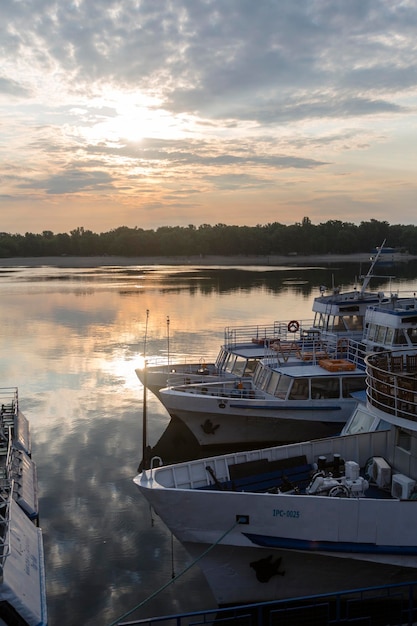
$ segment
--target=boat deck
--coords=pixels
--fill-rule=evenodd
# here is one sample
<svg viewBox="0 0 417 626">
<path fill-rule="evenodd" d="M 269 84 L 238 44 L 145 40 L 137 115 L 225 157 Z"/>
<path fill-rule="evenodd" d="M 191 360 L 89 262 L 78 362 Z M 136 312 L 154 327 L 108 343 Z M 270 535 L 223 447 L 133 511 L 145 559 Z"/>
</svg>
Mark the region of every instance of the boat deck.
<svg viewBox="0 0 417 626">
<path fill-rule="evenodd" d="M 326 463 L 318 470 L 317 464 L 308 463 L 305 454 L 283 460 L 271 461 L 264 459 L 257 461 L 252 461 L 229 466 L 230 479 L 221 481 L 217 480 L 214 473 L 210 466 L 206 468 L 213 481 L 211 484 L 200 487 L 201 490 L 218 490 L 257 493 L 286 493 L 309 494 L 309 489 L 318 473 L 328 477 L 332 482 L 333 487 L 344 487 L 346 476 L 346 468 L 343 460 L 336 455 L 331 461 Z M 380 487 L 371 481 L 370 468 L 365 466 L 360 472 L 361 481 L 367 480 L 366 488 L 361 496 L 382 499 L 392 499 L 390 489 Z M 344 489 L 338 489 L 338 496 L 347 495 Z M 417 492 L 414 497 L 409 499 L 417 499 Z"/>
</svg>

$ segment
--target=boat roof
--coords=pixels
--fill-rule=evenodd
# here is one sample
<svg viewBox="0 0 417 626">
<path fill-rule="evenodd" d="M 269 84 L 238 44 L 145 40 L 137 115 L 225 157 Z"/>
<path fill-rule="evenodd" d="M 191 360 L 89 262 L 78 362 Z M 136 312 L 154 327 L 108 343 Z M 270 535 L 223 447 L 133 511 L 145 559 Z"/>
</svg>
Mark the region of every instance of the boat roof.
<svg viewBox="0 0 417 626">
<path fill-rule="evenodd" d="M 243 346 L 241 345 L 237 346 L 233 349 L 228 348 L 224 346 L 224 350 L 238 356 L 245 358 L 249 358 L 254 357 L 252 358 L 260 359 L 264 357 L 266 352 L 266 347 L 254 344 L 248 344 Z"/>
<path fill-rule="evenodd" d="M 365 374 L 364 370 L 357 367 L 352 370 L 344 370 L 334 371 L 328 370 L 318 364 L 311 364 L 306 363 L 302 364 L 285 364 L 284 366 L 270 367 L 268 368 L 293 378 L 327 377 L 344 376 L 356 376 L 360 375 L 364 376 Z"/>
</svg>

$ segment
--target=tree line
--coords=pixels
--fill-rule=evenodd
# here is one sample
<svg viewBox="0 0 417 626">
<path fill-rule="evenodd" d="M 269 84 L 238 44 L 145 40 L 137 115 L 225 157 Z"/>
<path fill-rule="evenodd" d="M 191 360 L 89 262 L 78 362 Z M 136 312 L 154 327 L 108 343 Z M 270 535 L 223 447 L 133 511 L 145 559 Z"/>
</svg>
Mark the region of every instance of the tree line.
<svg viewBox="0 0 417 626">
<path fill-rule="evenodd" d="M 386 245 L 413 254 L 417 254 L 417 225 L 391 225 L 387 222 L 375 220 L 363 221 L 358 225 L 333 219 L 315 226 L 307 216 L 302 221 L 291 225 L 284 225 L 278 222 L 250 227 L 220 224 L 212 225 L 165 226 L 152 230 L 146 230 L 137 227 L 131 228 L 124 226 L 99 234 L 79 227 L 67 233 L 54 234 L 51 230 L 38 234 L 30 233 L 20 234 L 0 233 L 0 257 L 59 256 L 100 256 L 104 255 L 132 257 L 170 256 L 241 255 L 344 254 L 368 252 L 386 240 Z"/>
</svg>

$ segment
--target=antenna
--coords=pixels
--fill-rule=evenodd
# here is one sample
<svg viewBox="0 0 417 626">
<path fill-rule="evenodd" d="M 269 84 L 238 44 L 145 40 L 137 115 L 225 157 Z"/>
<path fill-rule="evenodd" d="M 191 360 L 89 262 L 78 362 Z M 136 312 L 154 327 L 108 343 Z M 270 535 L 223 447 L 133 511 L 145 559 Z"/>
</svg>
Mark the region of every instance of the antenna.
<svg viewBox="0 0 417 626">
<path fill-rule="evenodd" d="M 149 313 L 149 309 L 147 309 L 146 312 L 145 332 L 144 339 L 144 346 L 143 350 L 144 354 L 144 358 L 146 358 L 147 337 L 148 327 Z"/>
<path fill-rule="evenodd" d="M 385 238 L 382 244 L 378 249 L 377 247 L 377 253 L 374 258 L 370 267 L 364 279 L 361 290 L 362 294 L 366 289 L 367 288 L 371 278 L 372 278 L 374 268 L 381 254 L 386 241 L 386 239 Z"/>
</svg>

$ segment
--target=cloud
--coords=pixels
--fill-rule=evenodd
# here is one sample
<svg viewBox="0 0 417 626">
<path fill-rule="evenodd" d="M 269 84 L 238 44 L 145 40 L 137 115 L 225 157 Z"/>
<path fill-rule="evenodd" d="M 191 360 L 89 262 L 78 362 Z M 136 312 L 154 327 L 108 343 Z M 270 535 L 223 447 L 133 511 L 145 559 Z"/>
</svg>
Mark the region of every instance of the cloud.
<svg viewBox="0 0 417 626">
<path fill-rule="evenodd" d="M 139 202 L 148 206 L 167 207 L 167 218 L 172 222 L 170 198 L 193 191 L 197 205 L 205 205 L 217 222 L 216 207 L 208 207 L 207 187 L 227 193 L 227 201 L 242 188 L 263 194 L 267 217 L 276 205 L 299 206 L 305 211 L 317 188 L 328 189 L 329 197 L 339 197 L 340 171 L 344 171 L 348 184 L 372 187 L 372 210 L 387 214 L 386 193 L 374 196 L 380 182 L 394 181 L 406 186 L 413 174 L 409 165 L 417 157 L 412 138 L 416 124 L 417 86 L 416 2 L 410 0 L 308 0 L 299 3 L 292 0 L 157 0 L 75 0 L 71 2 L 44 0 L 28 8 L 26 2 L 0 3 L 0 52 L 3 61 L 0 82 L 0 169 L 3 182 L 2 205 L 29 192 L 54 196 L 82 193 L 90 197 L 99 224 L 99 197 L 110 192 L 111 198 L 127 207 Z M 275 181 L 279 172 L 281 186 L 293 195 L 279 196 Z M 304 217 L 288 210 L 288 221 Z M 7 171 L 16 171 L 16 177 L 4 176 Z M 130 213 L 133 226 L 138 214 Z M 350 210 L 348 202 L 340 210 Z"/>
<path fill-rule="evenodd" d="M 0 93 L 18 97 L 22 97 L 24 98 L 30 96 L 30 91 L 17 82 L 9 78 L 1 77 L 0 75 Z"/>
<path fill-rule="evenodd" d="M 47 194 L 72 194 L 84 191 L 94 190 L 95 192 L 112 189 L 113 185 L 110 175 L 106 172 L 98 171 L 93 171 L 69 170 L 42 180 L 31 182 L 20 186 L 40 189 L 44 189 Z"/>
</svg>

